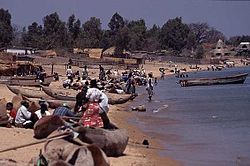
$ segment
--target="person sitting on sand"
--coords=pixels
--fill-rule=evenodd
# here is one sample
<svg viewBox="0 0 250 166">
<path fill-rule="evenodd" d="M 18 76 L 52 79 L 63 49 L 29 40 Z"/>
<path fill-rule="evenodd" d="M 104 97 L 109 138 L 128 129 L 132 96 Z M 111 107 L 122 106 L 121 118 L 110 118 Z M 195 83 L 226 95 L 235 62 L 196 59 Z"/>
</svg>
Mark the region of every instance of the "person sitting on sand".
<svg viewBox="0 0 250 166">
<path fill-rule="evenodd" d="M 87 90 L 86 97 L 88 100 L 88 102 L 86 108 L 87 108 L 83 115 L 81 119 L 83 125 L 89 127 L 99 127 L 110 128 L 110 123 L 109 119 L 107 115 L 108 111 L 109 111 L 108 98 L 104 93 L 97 88 L 97 84 L 96 80 L 91 80 L 90 84 L 90 88 Z"/>
<path fill-rule="evenodd" d="M 49 111 L 48 112 L 48 108 L 46 104 L 44 103 L 40 105 L 40 110 L 37 110 L 35 113 L 40 120 L 42 117 L 51 115 Z"/>
<path fill-rule="evenodd" d="M 77 112 L 86 111 L 81 109 L 83 109 L 82 106 L 87 102 L 86 95 L 88 88 L 87 84 L 86 84 L 82 86 L 81 90 L 76 96 L 76 101 L 74 109 L 75 112 Z"/>
<path fill-rule="evenodd" d="M 66 79 L 68 80 L 63 81 L 63 87 L 65 88 L 69 87 L 67 88 L 70 89 L 72 85 L 70 84 L 72 83 L 70 79 Z"/>
<path fill-rule="evenodd" d="M 17 127 L 28 128 L 33 128 L 33 127 L 35 123 L 38 119 L 37 115 L 34 113 L 32 113 L 28 111 L 29 105 L 29 103 L 25 100 L 24 99 L 21 103 L 21 107 L 18 109 L 15 120 L 15 124 Z"/>
<path fill-rule="evenodd" d="M 70 117 L 75 117 L 75 113 L 71 111 L 67 103 L 63 103 L 63 105 L 59 107 L 54 110 L 53 115 L 61 116 Z"/>
<path fill-rule="evenodd" d="M 13 103 L 12 102 L 8 102 L 6 105 L 7 114 L 9 118 L 9 122 L 11 125 L 15 125 L 15 120 L 17 112 L 17 110 L 13 107 Z"/>
</svg>

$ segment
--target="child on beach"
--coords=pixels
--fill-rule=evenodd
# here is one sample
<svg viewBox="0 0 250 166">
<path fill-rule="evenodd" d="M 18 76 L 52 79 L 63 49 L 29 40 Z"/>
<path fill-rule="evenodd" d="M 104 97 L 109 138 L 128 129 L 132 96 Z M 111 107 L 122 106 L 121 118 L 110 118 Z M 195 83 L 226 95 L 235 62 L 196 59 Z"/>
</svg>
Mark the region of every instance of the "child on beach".
<svg viewBox="0 0 250 166">
<path fill-rule="evenodd" d="M 17 112 L 18 111 L 14 108 L 13 107 L 13 103 L 12 102 L 8 102 L 6 105 L 7 114 L 9 118 L 9 122 L 12 126 L 13 125 L 15 124 L 15 120 Z"/>
</svg>

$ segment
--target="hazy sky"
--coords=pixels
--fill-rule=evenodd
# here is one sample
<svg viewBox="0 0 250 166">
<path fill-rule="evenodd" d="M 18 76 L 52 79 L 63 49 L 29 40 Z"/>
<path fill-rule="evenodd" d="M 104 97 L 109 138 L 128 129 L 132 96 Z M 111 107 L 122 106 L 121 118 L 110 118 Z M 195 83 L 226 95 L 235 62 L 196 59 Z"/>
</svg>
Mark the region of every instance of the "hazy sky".
<svg viewBox="0 0 250 166">
<path fill-rule="evenodd" d="M 187 23 L 206 22 L 220 31 L 224 33 L 227 37 L 237 35 L 250 35 L 250 1 L 246 0 L 225 0 L 221 1 L 213 0 L 0 0 L 0 8 L 8 9 L 12 16 L 12 23 L 23 26 L 27 26 L 35 21 L 42 25 L 42 18 L 54 12 L 57 12 L 62 20 L 66 22 L 69 15 L 74 14 L 83 23 L 93 16 L 101 19 L 102 25 L 103 28 L 107 29 L 107 25 L 114 13 L 117 12 L 125 19 L 130 20 L 136 20 L 142 18 L 144 19 L 148 27 L 150 27 L 154 24 L 161 26 L 166 23 L 168 19 L 180 16 L 182 17 L 184 22 Z"/>
</svg>

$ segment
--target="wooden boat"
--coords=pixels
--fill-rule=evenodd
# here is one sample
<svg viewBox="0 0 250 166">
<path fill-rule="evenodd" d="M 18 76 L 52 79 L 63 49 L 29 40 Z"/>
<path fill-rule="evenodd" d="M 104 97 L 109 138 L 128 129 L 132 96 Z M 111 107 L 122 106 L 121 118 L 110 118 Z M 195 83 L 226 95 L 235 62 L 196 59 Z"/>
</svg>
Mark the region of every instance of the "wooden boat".
<svg viewBox="0 0 250 166">
<path fill-rule="evenodd" d="M 125 103 L 130 100 L 132 100 L 137 96 L 135 95 L 124 95 L 114 94 L 110 94 L 108 93 L 107 95 L 109 99 L 108 103 L 112 105 L 117 104 L 121 104 Z M 46 87 L 42 86 L 43 91 L 49 96 L 50 96 L 58 100 L 73 101 L 77 100 L 76 99 L 74 96 L 70 96 L 62 95 L 56 92 L 54 92 L 48 87 Z"/>
<path fill-rule="evenodd" d="M 206 78 L 188 79 L 183 79 L 179 81 L 179 84 L 184 87 L 193 86 L 211 85 L 229 84 L 243 84 L 245 80 L 248 75 L 248 73 L 242 73 L 244 74 L 240 74 L 231 76 L 222 77 L 210 78 Z"/>
<path fill-rule="evenodd" d="M 40 82 L 40 80 L 35 77 L 37 76 L 19 76 L 15 77 L 11 76 L 1 76 L 0 79 L 0 83 L 5 84 L 11 85 L 28 86 L 35 86 L 39 87 L 41 85 L 45 86 L 49 86 L 52 81 L 54 80 L 54 76 L 52 75 L 48 76 L 47 75 L 44 79 L 44 82 Z"/>
<path fill-rule="evenodd" d="M 27 87 L 15 86 L 7 85 L 8 89 L 15 94 L 18 94 L 16 95 L 20 94 L 26 97 L 31 98 L 40 98 L 49 99 L 50 97 L 50 99 L 52 98 L 45 93 L 40 88 L 34 87 Z"/>
<path fill-rule="evenodd" d="M 11 77 L 9 80 L 9 85 L 13 85 L 26 86 L 38 86 L 42 85 L 45 86 L 49 86 L 52 81 L 54 80 L 54 76 L 52 75 L 48 76 L 47 76 L 44 78 L 44 82 L 40 82 L 40 80 L 33 76 L 23 77 Z"/>
<path fill-rule="evenodd" d="M 48 87 L 46 87 L 42 86 L 42 89 L 47 95 L 52 97 L 58 100 L 73 101 L 77 100 L 76 99 L 75 96 L 72 96 L 62 95 L 54 91 L 53 91 Z"/>
<path fill-rule="evenodd" d="M 73 129 L 75 132 L 79 133 L 78 137 L 82 142 L 95 145 L 103 150 L 107 156 L 112 157 L 117 157 L 123 155 L 123 153 L 125 150 L 128 143 L 129 137 L 127 131 L 124 129 L 120 129 L 118 128 L 110 130 L 101 128 L 87 127 L 78 126 Z"/>
</svg>

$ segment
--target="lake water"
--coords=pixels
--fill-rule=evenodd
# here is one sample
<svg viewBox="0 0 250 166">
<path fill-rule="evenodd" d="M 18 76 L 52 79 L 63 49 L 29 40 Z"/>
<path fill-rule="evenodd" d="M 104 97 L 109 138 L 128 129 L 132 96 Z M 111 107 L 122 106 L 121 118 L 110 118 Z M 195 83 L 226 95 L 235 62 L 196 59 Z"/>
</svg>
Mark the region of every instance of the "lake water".
<svg viewBox="0 0 250 166">
<path fill-rule="evenodd" d="M 139 96 L 132 105 L 144 104 L 147 108 L 147 112 L 135 112 L 136 116 L 130 121 L 151 135 L 157 136 L 161 141 L 167 150 L 159 151 L 161 155 L 170 157 L 178 161 L 184 165 L 191 166 L 223 166 L 250 165 L 250 78 L 248 76 L 244 84 L 221 85 L 186 87 L 180 87 L 178 83 L 178 78 L 171 76 L 160 81 L 154 89 L 155 94 L 151 102 L 147 101 L 145 88 L 139 88 L 138 92 L 142 97 Z M 189 77 L 210 77 L 230 75 L 246 72 L 250 73 L 250 67 L 244 68 L 233 68 L 220 71 L 213 71 L 193 73 L 189 73 Z"/>
</svg>

